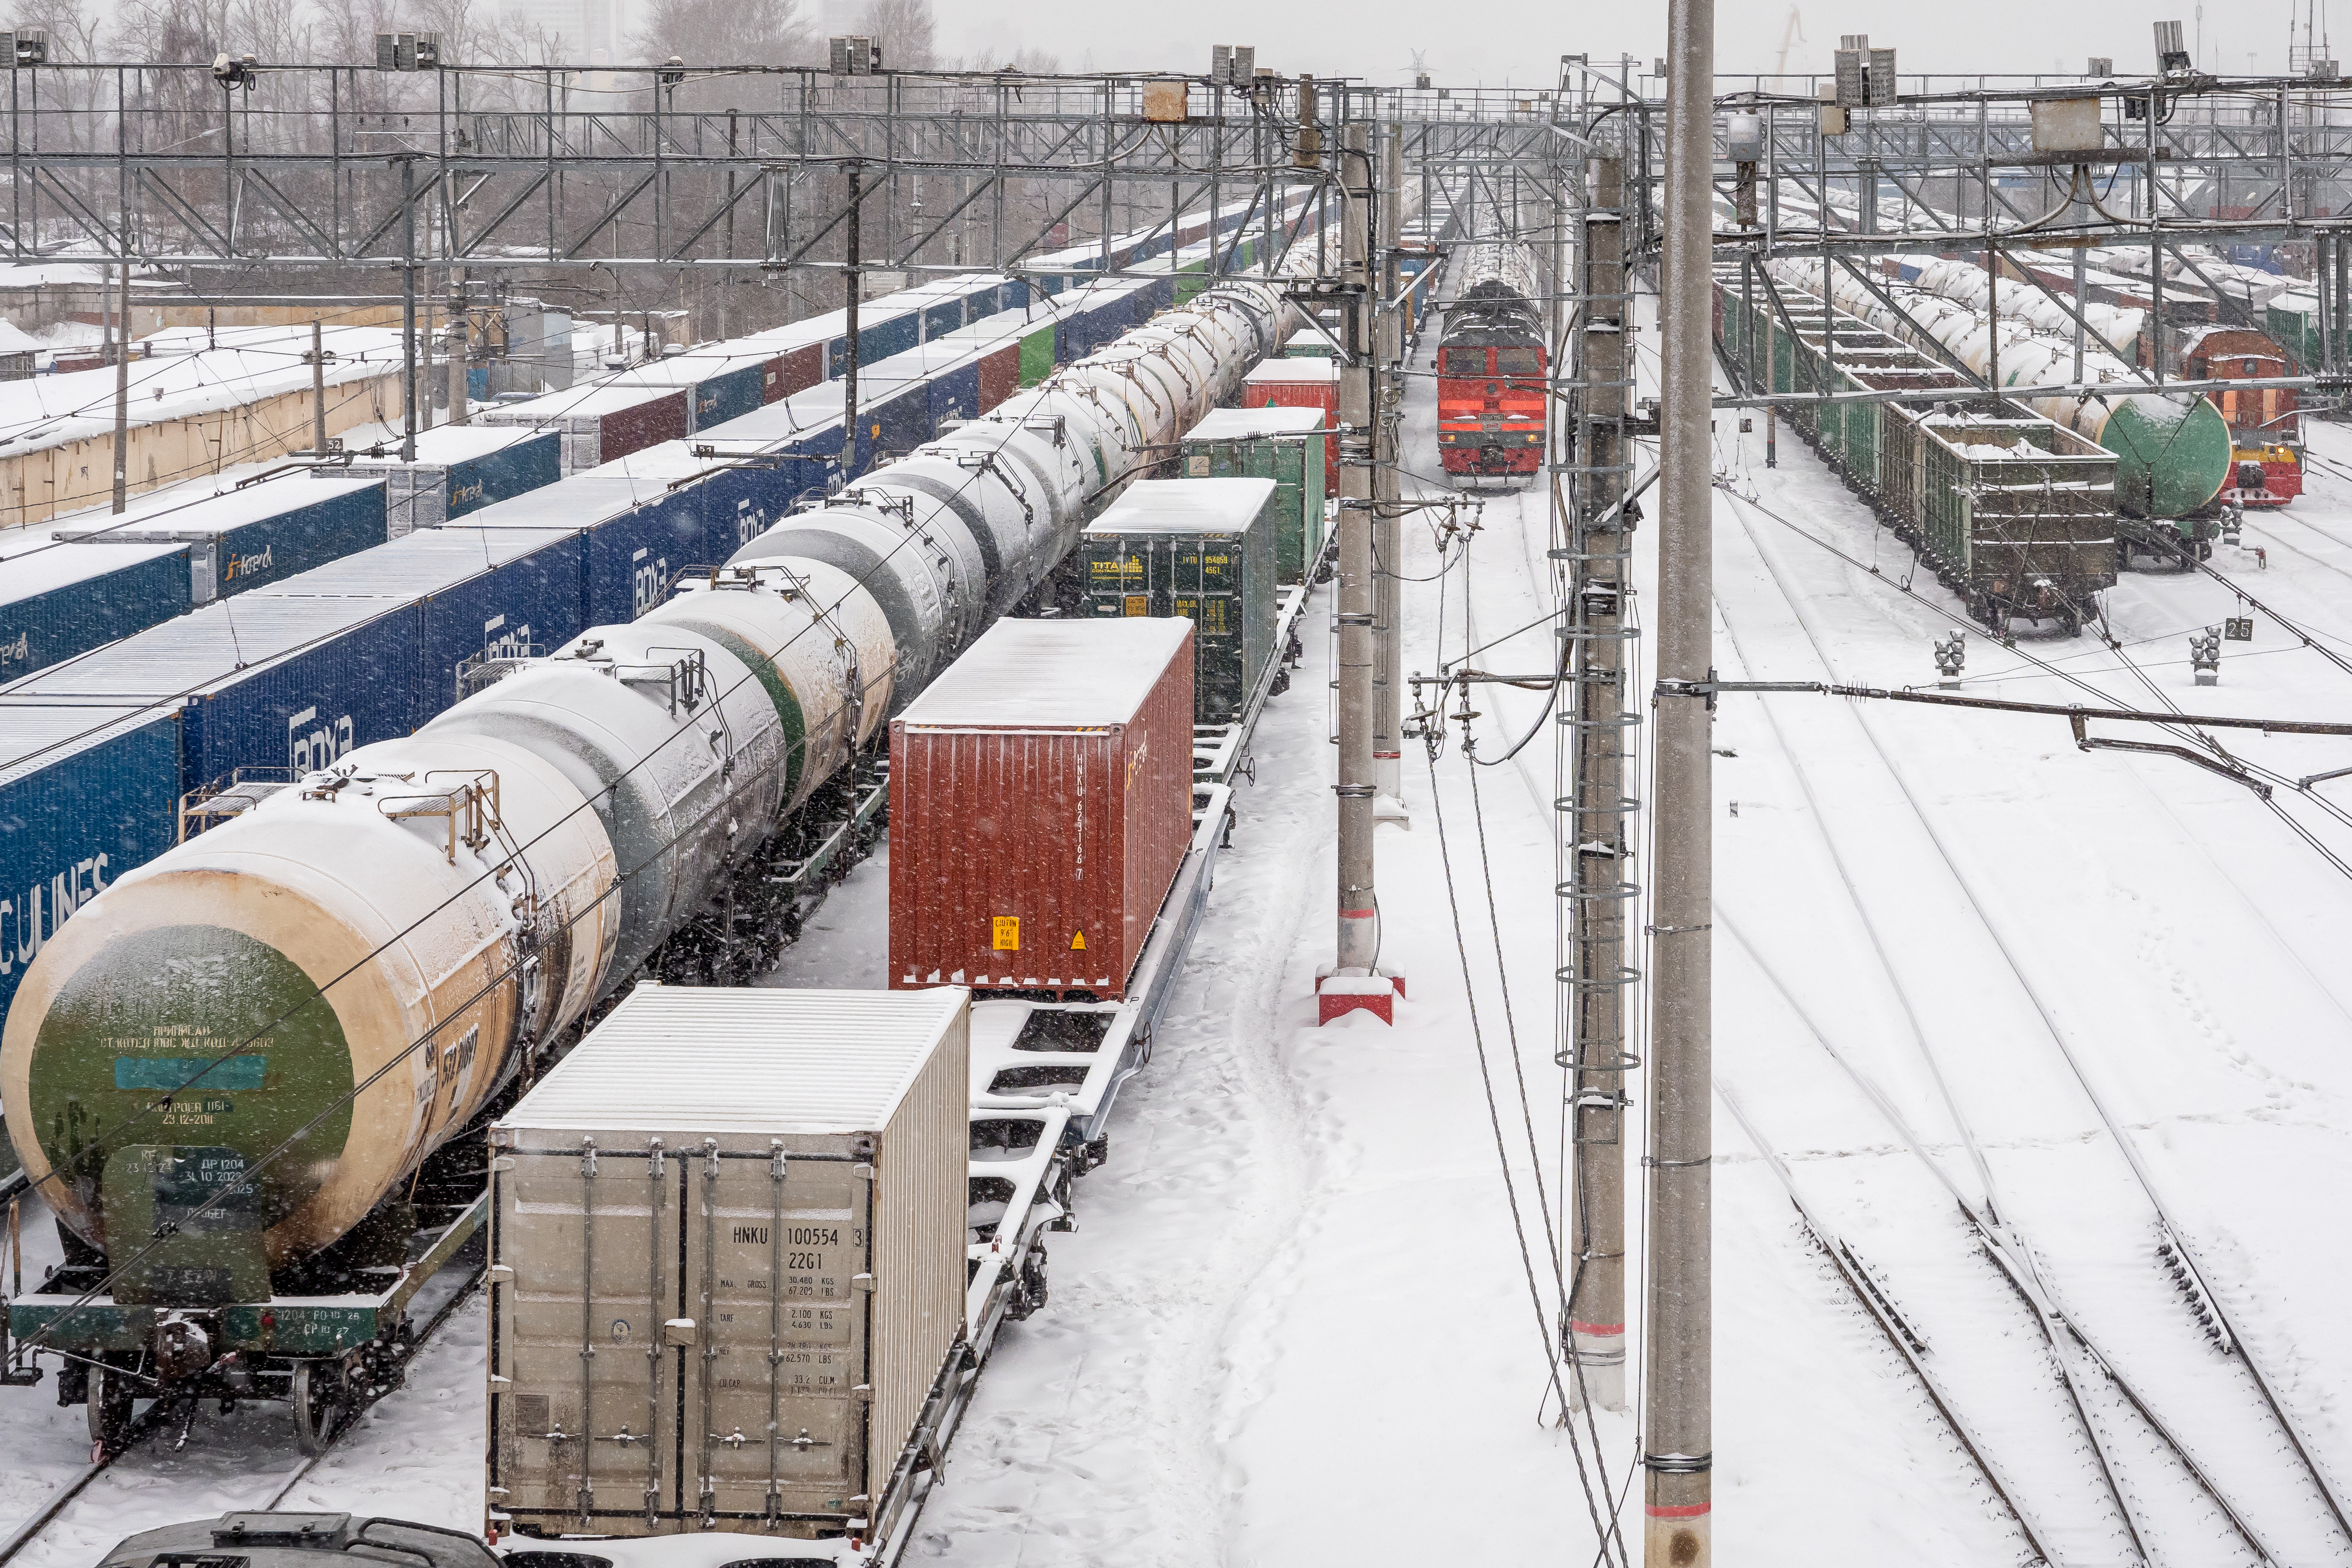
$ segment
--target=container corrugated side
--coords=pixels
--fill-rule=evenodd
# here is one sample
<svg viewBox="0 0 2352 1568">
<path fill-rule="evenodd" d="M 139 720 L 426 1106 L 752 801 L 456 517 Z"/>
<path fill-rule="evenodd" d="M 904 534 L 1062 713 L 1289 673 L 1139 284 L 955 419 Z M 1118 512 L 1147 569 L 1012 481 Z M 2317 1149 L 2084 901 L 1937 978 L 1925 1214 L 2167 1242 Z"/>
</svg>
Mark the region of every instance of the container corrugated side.
<svg viewBox="0 0 2352 1568">
<path fill-rule="evenodd" d="M 67 919 L 119 877 L 161 854 L 174 842 L 181 777 L 179 712 L 171 709 L 82 706 L 0 708 L 0 1019 L 34 956 Z"/>
<path fill-rule="evenodd" d="M 957 722 L 952 714 L 895 719 L 891 733 L 890 976 L 894 988 L 950 984 L 981 988 L 1120 997 L 1192 837 L 1190 782 L 1194 640 L 1188 627 L 1133 715 L 1096 725 Z M 1069 627 L 1124 624 L 1077 621 Z"/>
<path fill-rule="evenodd" d="M 965 1255 L 969 1016 L 965 994 L 674 988 L 642 984 L 495 1127 L 487 1464 L 493 1525 L 633 1536 L 710 1528 L 796 1536 L 863 1530 L 961 1330 Z M 630 1442 L 580 1442 L 624 1431 Z"/>
<path fill-rule="evenodd" d="M 0 681 L 14 680 L 187 613 L 192 608 L 191 546 L 184 544 L 53 543 L 33 549 L 0 570 Z"/>
</svg>

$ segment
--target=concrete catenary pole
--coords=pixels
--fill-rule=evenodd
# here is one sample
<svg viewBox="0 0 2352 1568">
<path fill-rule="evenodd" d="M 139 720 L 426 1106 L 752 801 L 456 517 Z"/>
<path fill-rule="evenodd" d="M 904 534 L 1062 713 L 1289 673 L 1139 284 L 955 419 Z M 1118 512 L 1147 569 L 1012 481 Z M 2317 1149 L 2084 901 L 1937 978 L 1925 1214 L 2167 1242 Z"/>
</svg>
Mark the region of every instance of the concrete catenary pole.
<svg viewBox="0 0 2352 1568">
<path fill-rule="evenodd" d="M 401 156 L 402 174 L 404 266 L 403 270 L 403 384 L 404 420 L 400 460 L 404 463 L 415 462 L 419 393 L 416 333 L 417 330 L 415 162 L 413 154 Z"/>
<path fill-rule="evenodd" d="M 124 261 L 121 268 L 117 313 L 115 395 L 111 512 L 120 514 L 127 509 L 129 457 L 128 448 L 129 363 L 131 338 L 131 266 L 128 223 L 125 219 Z"/>
<path fill-rule="evenodd" d="M 322 318 L 314 316 L 311 346 L 309 357 L 311 368 L 313 455 L 323 457 L 327 450 L 326 414 Z"/>
<path fill-rule="evenodd" d="M 1664 228 L 1662 273 L 1661 530 L 1654 740 L 1656 759 L 1652 1026 L 1649 1079 L 1648 1296 L 1645 1304 L 1644 1560 L 1649 1568 L 1706 1568 L 1711 1558 L 1711 230 L 1713 0 L 1670 0 Z"/>
<path fill-rule="evenodd" d="M 1568 643 L 1570 771 L 1568 840 L 1561 880 L 1570 894 L 1567 1015 L 1574 1153 L 1570 1224 L 1571 1273 L 1564 1338 L 1572 1357 L 1571 1405 L 1622 1409 L 1626 1402 L 1623 1135 L 1625 1072 L 1631 1064 L 1625 1037 L 1626 924 L 1633 886 L 1627 874 L 1636 713 L 1628 700 L 1633 534 L 1623 512 L 1631 447 L 1626 432 L 1633 374 L 1627 334 L 1631 300 L 1624 247 L 1624 163 L 1604 155 L 1588 161 L 1580 238 L 1582 312 L 1576 375 L 1575 504 L 1569 521 Z"/>
<path fill-rule="evenodd" d="M 861 168 L 854 161 L 846 166 L 846 226 L 845 250 L 845 358 L 844 383 L 845 442 L 842 457 L 844 479 L 856 477 L 858 471 L 859 432 L 858 382 L 861 285 Z"/>
<path fill-rule="evenodd" d="M 1336 969 L 1343 974 L 1370 975 L 1377 955 L 1377 910 L 1374 884 L 1375 795 L 1373 747 L 1376 601 L 1372 560 L 1373 379 L 1368 255 L 1373 181 L 1366 125 L 1360 121 L 1346 126 L 1337 162 L 1341 195 L 1341 281 L 1347 291 L 1347 356 L 1339 381 L 1339 572 L 1336 619 L 1339 630 L 1338 935 Z"/>
<path fill-rule="evenodd" d="M 1392 121 L 1381 128 L 1379 164 L 1381 179 L 1375 327 L 1379 382 L 1375 400 L 1377 429 L 1372 489 L 1374 500 L 1375 641 L 1373 761 L 1376 789 L 1381 797 L 1401 803 L 1402 758 L 1401 588 L 1400 432 L 1402 407 L 1402 311 L 1393 304 L 1400 286 L 1399 247 L 1402 238 L 1402 131 Z"/>
</svg>

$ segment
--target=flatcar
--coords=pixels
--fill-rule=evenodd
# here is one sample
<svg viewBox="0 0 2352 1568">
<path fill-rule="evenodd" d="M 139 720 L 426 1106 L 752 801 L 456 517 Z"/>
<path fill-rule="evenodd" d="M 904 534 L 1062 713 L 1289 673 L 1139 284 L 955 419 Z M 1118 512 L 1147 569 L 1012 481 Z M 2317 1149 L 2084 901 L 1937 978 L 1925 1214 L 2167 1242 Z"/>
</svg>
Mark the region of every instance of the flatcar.
<svg viewBox="0 0 2352 1568">
<path fill-rule="evenodd" d="M 2294 387 L 2248 387 L 2208 394 L 2231 429 L 2234 470 L 2220 499 L 2248 508 L 2285 507 L 2303 491 L 2303 467 L 2298 396 Z M 2278 378 L 2295 374 L 2282 345 L 2265 333 L 2218 324 L 2200 330 L 2186 344 L 2182 357 L 2182 376 L 2194 380 Z"/>
<path fill-rule="evenodd" d="M 1438 352 L 1437 419 L 1440 459 L 1444 472 L 1466 479 L 1533 476 L 1539 470 L 1546 444 L 1548 359 L 1541 318 L 1533 300 L 1538 291 L 1533 254 L 1524 245 L 1478 244 L 1461 253 L 1455 297 L 1447 307 Z"/>
</svg>

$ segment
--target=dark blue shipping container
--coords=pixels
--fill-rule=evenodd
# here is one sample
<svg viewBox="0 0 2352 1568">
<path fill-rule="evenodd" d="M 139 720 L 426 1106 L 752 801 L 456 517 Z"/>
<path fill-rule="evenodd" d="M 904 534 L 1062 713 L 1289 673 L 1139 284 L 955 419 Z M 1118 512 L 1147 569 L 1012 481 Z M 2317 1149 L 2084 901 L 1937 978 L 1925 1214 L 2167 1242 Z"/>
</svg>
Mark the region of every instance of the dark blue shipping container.
<svg viewBox="0 0 2352 1568">
<path fill-rule="evenodd" d="M 937 433 L 943 420 L 971 418 L 978 413 L 980 391 L 979 365 L 976 358 L 935 374 L 927 383 L 929 431 L 923 438 L 927 440 Z"/>
<path fill-rule="evenodd" d="M 181 708 L 181 794 L 219 781 L 239 767 L 319 768 L 360 745 L 404 735 L 413 731 L 421 618 L 415 603 L 380 597 L 284 597 L 281 589 L 263 589 L 193 613 L 13 685 L 5 695 L 8 706 L 46 703 L 152 704 Z"/>
<path fill-rule="evenodd" d="M 417 607 L 416 638 L 406 679 L 412 690 L 412 727 L 439 713 L 457 700 L 460 668 L 485 657 L 509 657 L 567 641 L 591 622 L 586 611 L 586 552 L 578 521 L 563 527 L 498 528 L 468 522 L 418 531 L 372 552 L 257 595 L 279 602 L 408 604 Z M 476 515 L 479 518 L 519 503 L 509 502 Z M 560 494 L 568 485 L 549 488 L 548 494 Z"/>
<path fill-rule="evenodd" d="M 964 324 L 963 303 L 960 298 L 929 305 L 923 308 L 921 339 L 927 342 L 934 338 L 956 330 Z"/>
<path fill-rule="evenodd" d="M 444 426 L 417 436 L 415 463 L 400 463 L 396 432 L 389 443 L 378 442 L 354 459 L 350 473 L 383 473 L 387 482 L 388 532 L 396 539 L 420 528 L 434 527 L 557 481 L 562 476 L 562 437 L 561 431 L 475 423 L 461 426 Z M 322 479 L 345 470 L 320 469 Z"/>
<path fill-rule="evenodd" d="M 746 365 L 700 380 L 694 384 L 690 402 L 690 430 L 698 432 L 751 412 L 762 406 L 764 362 Z"/>
<path fill-rule="evenodd" d="M 0 682 L 11 681 L 186 613 L 192 606 L 190 545 L 172 543 L 62 543 L 27 540 L 25 547 L 0 563 Z"/>
<path fill-rule="evenodd" d="M 917 347 L 920 337 L 920 316 L 916 310 L 908 310 L 870 324 L 862 321 L 859 337 L 861 363 L 869 365 Z"/>
<path fill-rule="evenodd" d="M 142 496 L 121 516 L 93 511 L 52 520 L 47 529 L 56 539 L 186 543 L 190 546 L 196 603 L 260 588 L 386 542 L 386 483 L 380 476 L 344 474 L 327 479 L 295 472 L 236 487 L 224 479 L 171 487 Z"/>
<path fill-rule="evenodd" d="M 452 520 L 470 514 L 490 505 L 556 483 L 562 477 L 562 434 L 552 429 L 538 432 L 475 458 L 451 463 L 446 483 L 446 516 Z"/>
<path fill-rule="evenodd" d="M 891 393 L 861 409 L 861 418 L 871 450 L 866 455 L 869 463 L 883 453 L 903 455 L 930 439 L 935 433 L 926 383 L 917 382 Z"/>
<path fill-rule="evenodd" d="M 0 702 L 0 1018 L 39 948 L 77 910 L 123 874 L 155 858 L 174 842 L 181 777 L 179 712 L 148 708 L 10 706 Z"/>
</svg>

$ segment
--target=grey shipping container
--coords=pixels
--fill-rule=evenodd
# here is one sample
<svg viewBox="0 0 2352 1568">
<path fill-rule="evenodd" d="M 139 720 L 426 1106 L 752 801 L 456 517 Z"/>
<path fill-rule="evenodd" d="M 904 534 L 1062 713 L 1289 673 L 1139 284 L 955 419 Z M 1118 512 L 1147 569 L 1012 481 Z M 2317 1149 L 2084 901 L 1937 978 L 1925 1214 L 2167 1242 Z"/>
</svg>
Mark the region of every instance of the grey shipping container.
<svg viewBox="0 0 2352 1568">
<path fill-rule="evenodd" d="M 1276 481 L 1276 563 L 1278 583 L 1288 584 L 1304 582 L 1307 566 L 1319 558 L 1324 543 L 1326 443 L 1330 439 L 1318 409 L 1268 406 L 1214 410 L 1205 416 L 1181 442 L 1182 475 L 1187 478 L 1264 477 Z"/>
<path fill-rule="evenodd" d="M 191 546 L 167 542 L 112 545 L 26 541 L 27 547 L 0 562 L 0 682 L 13 680 L 186 613 L 192 607 Z"/>
<path fill-rule="evenodd" d="M 1232 478 L 1139 481 L 1085 531 L 1081 543 L 1085 613 L 1097 616 L 1182 616 L 1196 626 L 1195 721 L 1205 725 L 1238 721 L 1273 657 L 1277 605 L 1275 556 L 1276 483 L 1270 479 Z"/>
<path fill-rule="evenodd" d="M 321 479 L 347 473 L 383 476 L 388 480 L 387 531 L 391 539 L 463 518 L 483 508 L 553 484 L 562 477 L 562 437 L 558 431 L 483 423 L 440 426 L 417 435 L 414 462 L 399 461 L 400 433 L 380 426 L 368 428 L 366 449 L 357 451 L 349 468 L 321 468 L 314 470 Z M 345 451 L 353 451 L 359 443 L 347 435 Z"/>
<path fill-rule="evenodd" d="M 799 1537 L 888 1534 L 928 1399 L 961 1342 L 966 1275 L 969 993 L 957 988 L 885 993 L 639 985 L 493 1128 L 487 1464 L 490 1532 L 647 1535 L 714 1529 Z"/>
</svg>

